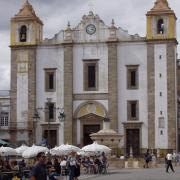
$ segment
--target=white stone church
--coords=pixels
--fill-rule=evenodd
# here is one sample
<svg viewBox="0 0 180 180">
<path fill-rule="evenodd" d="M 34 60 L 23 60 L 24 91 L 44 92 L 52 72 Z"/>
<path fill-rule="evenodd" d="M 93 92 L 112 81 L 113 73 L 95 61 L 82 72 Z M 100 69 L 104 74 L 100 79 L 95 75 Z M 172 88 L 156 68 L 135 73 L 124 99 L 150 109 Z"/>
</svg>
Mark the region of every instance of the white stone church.
<svg viewBox="0 0 180 180">
<path fill-rule="evenodd" d="M 169 149 L 176 149 L 177 137 L 176 82 L 176 48 L 177 44 L 176 35 L 176 16 L 173 10 L 169 6 L 167 0 L 156 0 L 151 10 L 147 11 L 147 23 L 143 25 L 147 27 L 146 37 L 141 37 L 138 35 L 129 35 L 124 29 L 116 27 L 113 19 L 111 25 L 106 25 L 99 15 L 95 14 L 91 11 L 80 19 L 80 23 L 75 27 L 71 27 L 69 23 L 65 30 L 61 30 L 51 39 L 43 39 L 43 23 L 36 14 L 31 4 L 27 1 L 20 10 L 11 20 L 11 87 L 10 102 L 11 106 L 10 111 L 11 122 L 10 131 L 10 141 L 19 143 L 26 142 L 39 144 L 44 138 L 50 146 L 59 145 L 67 142 L 75 145 L 82 146 L 91 143 L 89 135 L 102 129 L 105 118 L 109 118 L 111 128 L 123 136 L 121 141 L 119 147 L 125 154 L 129 154 L 131 146 L 134 155 L 139 155 L 147 149 L 159 150 L 164 153 Z"/>
</svg>

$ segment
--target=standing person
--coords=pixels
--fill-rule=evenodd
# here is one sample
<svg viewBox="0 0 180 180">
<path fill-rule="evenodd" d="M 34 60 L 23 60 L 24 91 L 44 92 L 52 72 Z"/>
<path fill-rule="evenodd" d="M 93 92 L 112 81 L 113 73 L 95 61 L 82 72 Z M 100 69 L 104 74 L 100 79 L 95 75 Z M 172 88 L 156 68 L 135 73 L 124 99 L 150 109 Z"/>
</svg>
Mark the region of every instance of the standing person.
<svg viewBox="0 0 180 180">
<path fill-rule="evenodd" d="M 44 152 L 39 152 L 41 153 L 38 153 L 36 157 L 37 161 L 36 165 L 34 166 L 30 174 L 30 180 L 47 180 L 46 165 L 46 157 Z"/>
<path fill-rule="evenodd" d="M 76 153 L 75 152 L 71 152 L 71 154 L 68 159 L 69 169 L 69 180 L 76 180 L 76 162 L 77 164 L 76 160 L 77 162 L 76 157 Z"/>
<path fill-rule="evenodd" d="M 166 170 L 167 174 L 170 166 L 171 169 L 173 173 L 174 171 L 172 163 L 173 156 L 171 152 L 167 152 L 169 153 L 166 155 L 166 160 L 167 166 L 166 165 Z"/>
<path fill-rule="evenodd" d="M 76 157 L 76 162 L 75 175 L 75 180 L 78 180 L 78 178 L 80 175 L 81 159 L 77 156 Z"/>
<path fill-rule="evenodd" d="M 55 158 L 54 161 L 54 168 L 57 176 L 60 176 L 61 172 L 61 167 L 59 162 L 57 158 Z"/>
<path fill-rule="evenodd" d="M 144 156 L 145 163 L 144 168 L 149 168 L 149 163 L 152 159 L 152 158 L 149 152 L 149 150 L 148 148 Z"/>
</svg>

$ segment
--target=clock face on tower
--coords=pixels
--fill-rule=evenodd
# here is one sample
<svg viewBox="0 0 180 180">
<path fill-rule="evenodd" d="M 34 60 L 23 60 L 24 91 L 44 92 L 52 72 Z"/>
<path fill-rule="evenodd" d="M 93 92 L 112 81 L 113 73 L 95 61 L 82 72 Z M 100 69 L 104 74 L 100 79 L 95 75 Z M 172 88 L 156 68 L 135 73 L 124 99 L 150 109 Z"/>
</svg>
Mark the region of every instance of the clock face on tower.
<svg viewBox="0 0 180 180">
<path fill-rule="evenodd" d="M 91 35 L 95 33 L 96 32 L 96 28 L 94 24 L 90 24 L 86 26 L 86 32 Z"/>
</svg>

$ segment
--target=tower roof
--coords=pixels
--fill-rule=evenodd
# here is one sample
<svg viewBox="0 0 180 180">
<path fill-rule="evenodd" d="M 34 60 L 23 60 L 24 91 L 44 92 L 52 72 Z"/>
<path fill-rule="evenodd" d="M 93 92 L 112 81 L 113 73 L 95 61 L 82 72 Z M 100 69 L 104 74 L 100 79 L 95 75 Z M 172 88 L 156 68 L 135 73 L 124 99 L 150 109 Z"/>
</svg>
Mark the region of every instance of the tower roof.
<svg viewBox="0 0 180 180">
<path fill-rule="evenodd" d="M 156 0 L 155 4 L 154 2 L 154 8 L 153 6 L 152 10 L 171 10 L 168 4 L 167 0 Z"/>
<path fill-rule="evenodd" d="M 13 20 L 29 20 L 33 19 L 31 20 L 36 20 L 41 24 L 43 24 L 41 20 L 40 21 L 39 17 L 37 17 L 35 12 L 32 6 L 29 2 L 28 0 L 26 0 L 26 1 L 22 7 L 19 11 L 12 19 Z"/>
<path fill-rule="evenodd" d="M 156 0 L 155 4 L 154 2 L 154 7 L 149 11 L 148 11 L 147 15 L 154 14 L 175 14 L 173 10 L 170 9 L 172 8 L 170 8 L 167 0 Z"/>
</svg>

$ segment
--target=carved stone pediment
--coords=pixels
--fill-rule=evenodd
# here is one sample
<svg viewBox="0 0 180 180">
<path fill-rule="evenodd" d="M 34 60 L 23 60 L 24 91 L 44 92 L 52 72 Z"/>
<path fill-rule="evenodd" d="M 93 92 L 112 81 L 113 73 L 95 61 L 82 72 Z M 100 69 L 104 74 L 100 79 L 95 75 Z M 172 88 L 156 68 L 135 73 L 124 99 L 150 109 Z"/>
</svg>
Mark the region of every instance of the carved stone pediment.
<svg viewBox="0 0 180 180">
<path fill-rule="evenodd" d="M 28 1 L 29 0 L 27 0 L 23 6 L 19 11 L 12 19 L 12 20 L 16 20 L 21 19 L 21 20 L 23 19 L 25 20 L 30 19 L 38 21 L 40 24 L 43 24 L 41 20 L 40 21 L 39 17 L 37 17 L 35 12 L 32 6 Z"/>
<path fill-rule="evenodd" d="M 167 0 L 157 0 L 155 3 L 153 8 L 151 9 L 154 10 L 158 10 L 160 9 L 163 10 L 161 9 L 166 10 L 170 10 L 170 8 L 168 4 Z"/>
<path fill-rule="evenodd" d="M 174 14 L 174 11 L 170 8 L 167 0 L 156 0 L 155 4 L 154 2 L 154 7 L 146 14 L 150 15 L 148 14 L 153 14 L 158 12 L 159 13 L 169 13 L 167 14 L 171 13 L 169 14 Z"/>
</svg>

